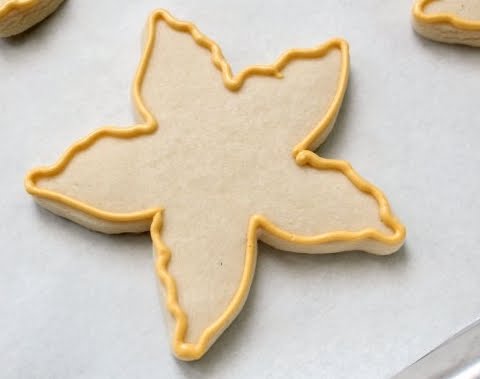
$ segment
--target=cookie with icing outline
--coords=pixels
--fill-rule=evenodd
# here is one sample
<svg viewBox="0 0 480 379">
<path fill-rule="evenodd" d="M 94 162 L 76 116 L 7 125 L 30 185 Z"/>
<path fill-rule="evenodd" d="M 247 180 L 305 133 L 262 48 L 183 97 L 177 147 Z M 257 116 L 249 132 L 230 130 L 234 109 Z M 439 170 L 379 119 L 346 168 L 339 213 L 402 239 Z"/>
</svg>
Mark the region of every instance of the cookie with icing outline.
<svg viewBox="0 0 480 379">
<path fill-rule="evenodd" d="M 41 206 L 88 228 L 105 233 L 143 232 L 149 230 L 153 241 L 156 271 L 163 286 L 174 354 L 180 359 L 189 360 L 199 359 L 236 317 L 246 300 L 253 277 L 259 240 L 283 250 L 301 253 L 322 254 L 358 250 L 380 255 L 394 253 L 404 242 L 405 228 L 394 216 L 383 193 L 359 176 L 346 161 L 322 158 L 313 152 L 327 137 L 333 126 L 346 91 L 349 71 L 348 45 L 344 40 L 335 39 L 314 48 L 288 50 L 274 64 L 251 66 L 234 75 L 217 44 L 201 33 L 193 24 L 176 20 L 164 10 L 157 10 L 149 18 L 146 45 L 133 85 L 133 98 L 141 122 L 129 128 L 106 127 L 99 129 L 70 147 L 55 165 L 35 169 L 28 173 L 25 182 L 27 190 Z"/>
<path fill-rule="evenodd" d="M 9 37 L 21 33 L 42 21 L 56 10 L 64 0 L 0 0 L 0 37 Z"/>
<path fill-rule="evenodd" d="M 480 47 L 480 0 L 417 0 L 413 10 L 413 24 L 415 31 L 427 38 L 437 41 L 446 43 L 467 45 L 476 47 Z"/>
</svg>

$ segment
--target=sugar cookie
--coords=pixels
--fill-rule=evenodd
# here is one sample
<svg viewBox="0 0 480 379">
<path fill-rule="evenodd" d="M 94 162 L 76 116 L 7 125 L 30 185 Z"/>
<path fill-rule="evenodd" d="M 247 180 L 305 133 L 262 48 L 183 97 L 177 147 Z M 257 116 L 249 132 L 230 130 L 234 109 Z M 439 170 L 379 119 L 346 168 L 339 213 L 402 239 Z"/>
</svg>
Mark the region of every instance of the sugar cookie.
<svg viewBox="0 0 480 379">
<path fill-rule="evenodd" d="M 436 41 L 457 44 L 461 44 L 480 47 L 480 0 L 417 0 L 413 10 L 413 24 L 416 31 L 425 37 Z"/>
<path fill-rule="evenodd" d="M 0 0 L 0 37 L 9 37 L 20 33 L 28 29 L 41 21 L 55 11 L 64 0 Z"/>
<path fill-rule="evenodd" d="M 381 255 L 395 252 L 404 242 L 405 230 L 392 213 L 386 198 L 378 189 L 361 178 L 346 161 L 321 158 L 313 152 L 326 138 L 333 126 L 347 87 L 349 68 L 348 44 L 337 38 L 315 48 L 288 50 L 273 65 L 251 66 L 234 76 L 218 45 L 201 33 L 193 24 L 176 20 L 165 11 L 159 9 L 150 16 L 145 50 L 134 81 L 133 96 L 141 123 L 128 128 L 103 127 L 71 146 L 55 165 L 32 170 L 26 177 L 26 188 L 39 204 L 53 212 L 94 230 L 106 233 L 151 231 L 157 275 L 164 286 L 174 353 L 179 359 L 190 360 L 199 359 L 239 313 L 247 297 L 255 268 L 258 240 L 287 251 L 318 254 L 357 250 Z"/>
</svg>

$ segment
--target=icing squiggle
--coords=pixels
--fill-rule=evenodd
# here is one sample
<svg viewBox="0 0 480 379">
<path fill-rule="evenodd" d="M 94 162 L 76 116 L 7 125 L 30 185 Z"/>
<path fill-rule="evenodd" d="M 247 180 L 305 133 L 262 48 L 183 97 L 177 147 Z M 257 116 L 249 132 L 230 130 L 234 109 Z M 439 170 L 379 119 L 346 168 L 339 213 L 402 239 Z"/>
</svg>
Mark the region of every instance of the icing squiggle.
<svg viewBox="0 0 480 379">
<path fill-rule="evenodd" d="M 8 1 L 2 5 L 0 5 L 0 18 L 7 15 L 9 13 L 14 10 L 20 10 L 27 9 L 37 4 L 38 0 L 12 0 Z"/>
</svg>

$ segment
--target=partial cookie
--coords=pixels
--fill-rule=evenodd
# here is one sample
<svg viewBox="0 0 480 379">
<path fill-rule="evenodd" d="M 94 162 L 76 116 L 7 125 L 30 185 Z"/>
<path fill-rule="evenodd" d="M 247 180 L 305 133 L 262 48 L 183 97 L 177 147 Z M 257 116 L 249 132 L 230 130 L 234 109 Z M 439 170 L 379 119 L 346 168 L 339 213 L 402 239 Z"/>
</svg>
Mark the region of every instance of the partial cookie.
<svg viewBox="0 0 480 379">
<path fill-rule="evenodd" d="M 303 253 L 321 254 L 358 250 L 380 255 L 393 253 L 404 243 L 405 229 L 393 214 L 383 193 L 359 176 L 346 161 L 321 158 L 313 152 L 327 137 L 333 126 L 346 91 L 349 71 L 348 44 L 343 40 L 335 39 L 314 48 L 288 50 L 274 64 L 249 67 L 234 76 L 218 46 L 190 23 L 176 20 L 164 11 L 155 11 L 149 19 L 147 41 L 133 87 L 133 96 L 141 123 L 128 128 L 102 128 L 71 146 L 55 165 L 33 170 L 26 177 L 26 188 L 39 204 L 53 212 L 94 230 L 106 233 L 140 232 L 151 230 L 157 274 L 164 287 L 174 353 L 181 359 L 190 360 L 199 359 L 235 318 L 246 300 L 254 274 L 258 239 L 282 250 Z"/>
<path fill-rule="evenodd" d="M 480 0 L 418 0 L 413 9 L 413 21 L 414 29 L 420 34 L 427 38 L 437 41 L 446 43 L 461 44 L 480 47 Z"/>
<path fill-rule="evenodd" d="M 64 0 L 0 0 L 0 37 L 9 37 L 20 33 L 28 29 L 41 21 L 55 11 Z"/>
</svg>

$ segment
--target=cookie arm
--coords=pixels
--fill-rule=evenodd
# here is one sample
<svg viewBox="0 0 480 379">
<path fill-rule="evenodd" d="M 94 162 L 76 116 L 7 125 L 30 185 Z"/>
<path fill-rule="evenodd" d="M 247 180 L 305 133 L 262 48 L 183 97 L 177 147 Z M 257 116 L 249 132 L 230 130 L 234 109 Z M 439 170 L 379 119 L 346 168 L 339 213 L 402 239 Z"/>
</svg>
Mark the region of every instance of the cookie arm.
<svg viewBox="0 0 480 379">
<path fill-rule="evenodd" d="M 135 166 L 137 162 L 129 157 L 127 151 L 130 147 L 136 150 L 136 146 L 128 143 L 128 138 L 149 134 L 157 127 L 153 121 L 149 124 L 141 124 L 126 128 L 106 127 L 99 129 L 71 146 L 53 166 L 35 168 L 28 172 L 25 179 L 25 187 L 39 205 L 60 216 L 71 220 L 92 230 L 110 234 L 131 232 L 135 233 L 149 230 L 154 214 L 161 213 L 162 208 L 153 203 L 146 206 L 136 206 L 133 200 L 141 195 L 132 190 L 128 182 L 135 179 L 133 175 L 141 170 Z"/>
<path fill-rule="evenodd" d="M 385 196 L 380 190 L 359 176 L 347 161 L 322 158 L 312 152 L 304 150 L 297 155 L 296 163 L 302 167 L 296 170 L 303 170 L 303 183 L 297 179 L 289 184 L 287 180 L 284 188 L 280 188 L 271 195 L 276 196 L 286 209 L 270 209 L 259 219 L 260 239 L 270 245 L 280 249 L 294 252 L 320 254 L 359 250 L 379 255 L 391 254 L 396 251 L 403 245 L 406 234 L 405 228 L 395 217 Z"/>
<path fill-rule="evenodd" d="M 164 300 L 169 316 L 169 322 L 172 338 L 172 350 L 177 358 L 188 361 L 197 360 L 203 356 L 217 339 L 239 314 L 248 296 L 254 274 L 257 256 L 257 232 L 259 224 L 256 217 L 251 218 L 246 235 L 246 242 L 241 250 L 235 252 L 240 259 L 240 264 L 228 267 L 232 263 L 227 261 L 223 263 L 215 259 L 215 248 L 210 251 L 196 251 L 202 255 L 206 255 L 206 259 L 190 257 L 196 267 L 195 276 L 191 275 L 190 264 L 181 264 L 182 257 L 178 257 L 179 250 L 171 250 L 167 245 L 162 234 L 164 217 L 157 215 L 152 223 L 151 234 L 154 246 L 154 258 L 157 275 L 163 287 Z M 223 275 L 218 273 L 225 270 L 229 271 L 222 280 L 218 279 Z M 192 291 L 196 296 L 192 299 Z M 185 293 L 186 287 L 190 293 Z"/>
</svg>

